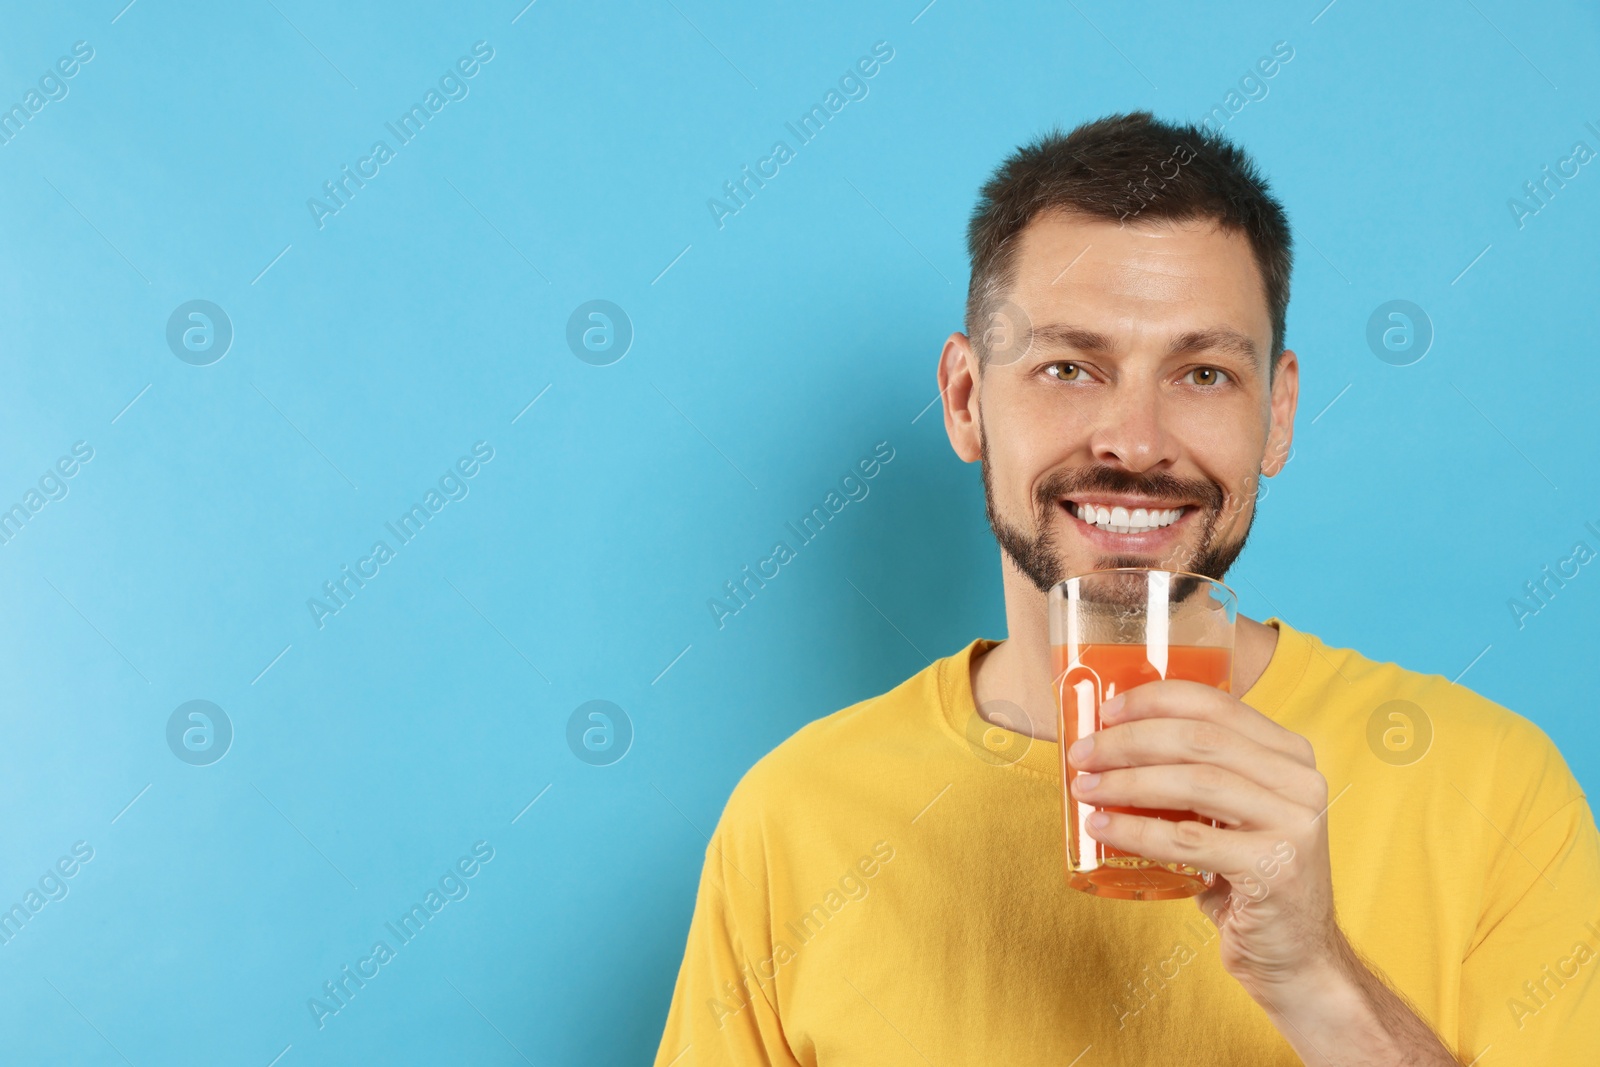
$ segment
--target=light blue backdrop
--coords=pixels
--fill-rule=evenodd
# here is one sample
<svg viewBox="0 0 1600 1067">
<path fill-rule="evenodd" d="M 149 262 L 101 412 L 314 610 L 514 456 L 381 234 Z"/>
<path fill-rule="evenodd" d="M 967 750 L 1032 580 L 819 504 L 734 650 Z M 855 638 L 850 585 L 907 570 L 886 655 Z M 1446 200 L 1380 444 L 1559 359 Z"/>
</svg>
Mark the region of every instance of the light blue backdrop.
<svg viewBox="0 0 1600 1067">
<path fill-rule="evenodd" d="M 965 221 L 984 176 L 1013 146 L 1045 129 L 1137 107 L 1197 121 L 1215 106 L 1288 203 L 1300 247 L 1288 331 L 1305 370 L 1295 459 L 1273 486 L 1236 577 L 1246 610 L 1471 686 L 1537 721 L 1595 786 L 1600 563 L 1516 616 L 1508 602 L 1600 536 L 1595 405 L 1600 164 L 1575 161 L 1575 142 L 1600 151 L 1596 9 L 1577 3 L 1115 5 L 982 5 L 955 0 L 766 6 L 716 2 L 367 4 L 95 2 L 7 7 L 0 50 L 0 169 L 0 508 L 19 506 L 1 549 L 0 906 L 23 906 L 0 949 L 0 1062 L 38 1064 L 644 1063 L 654 1053 L 686 931 L 706 835 L 741 772 L 804 722 L 883 690 L 977 636 L 1003 636 L 997 551 L 985 526 L 978 471 L 954 459 L 931 401 L 938 346 L 961 321 Z M 858 499 L 720 629 L 707 605 L 881 441 L 894 453 Z M 1435 336 L 1421 361 L 1368 346 L 1368 318 L 1391 299 L 1420 305 Z M 596 333 L 569 345 L 568 318 L 592 299 L 621 308 L 633 338 Z M 723 190 L 783 140 L 792 152 L 734 214 Z M 837 88 L 843 105 L 809 144 L 786 128 Z M 1270 80 L 1240 82 L 1281 41 L 1294 53 Z M 339 603 L 322 592 L 348 566 L 369 576 Z M 387 528 L 417 503 L 428 522 L 408 543 Z M 595 699 L 621 708 L 605 719 L 568 720 Z M 840 82 L 877 45 L 873 77 Z M 410 941 L 388 928 L 421 903 Z M 388 128 L 419 104 L 406 140 Z"/>
</svg>

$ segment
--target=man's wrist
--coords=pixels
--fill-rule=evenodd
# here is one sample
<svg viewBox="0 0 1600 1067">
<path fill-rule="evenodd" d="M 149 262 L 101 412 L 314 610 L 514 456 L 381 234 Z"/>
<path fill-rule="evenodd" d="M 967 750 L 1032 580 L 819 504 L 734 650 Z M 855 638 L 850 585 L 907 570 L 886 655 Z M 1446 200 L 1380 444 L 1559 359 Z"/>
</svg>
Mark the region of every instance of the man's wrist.
<svg viewBox="0 0 1600 1067">
<path fill-rule="evenodd" d="M 1289 1040 L 1306 1064 L 1319 1067 L 1380 1061 L 1372 1060 L 1375 1019 L 1359 982 L 1343 959 L 1329 958 L 1281 983 L 1246 989 L 1267 1014 L 1277 1029 Z"/>
<path fill-rule="evenodd" d="M 1313 1025 L 1325 1019 L 1348 1020 L 1365 1002 L 1355 968 L 1361 966 L 1353 951 L 1341 944 L 1279 980 L 1241 981 L 1245 991 L 1277 1022 L 1286 1022 L 1298 1025 Z"/>
<path fill-rule="evenodd" d="M 1457 1064 L 1426 1023 L 1414 1014 L 1410 1006 L 1364 964 L 1340 933 L 1337 944 L 1328 954 L 1283 982 L 1244 986 L 1309 1067 L 1346 1067 L 1412 1064 Z"/>
<path fill-rule="evenodd" d="M 1293 970 L 1275 974 L 1236 974 L 1235 978 L 1258 1004 L 1271 1015 L 1297 1014 L 1298 1010 L 1321 1003 L 1348 1001 L 1359 988 L 1360 979 L 1368 973 L 1341 930 L 1335 925 L 1315 949 L 1308 946 L 1303 949 L 1298 964 Z"/>
</svg>

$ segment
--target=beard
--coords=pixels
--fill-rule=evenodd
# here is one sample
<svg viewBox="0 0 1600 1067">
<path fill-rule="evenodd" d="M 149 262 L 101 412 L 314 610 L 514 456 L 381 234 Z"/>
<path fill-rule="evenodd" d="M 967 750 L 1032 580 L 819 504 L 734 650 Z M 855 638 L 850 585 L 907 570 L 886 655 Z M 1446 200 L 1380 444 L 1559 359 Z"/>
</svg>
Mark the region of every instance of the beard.
<svg viewBox="0 0 1600 1067">
<path fill-rule="evenodd" d="M 1234 541 L 1220 542 L 1217 534 L 1227 493 L 1213 481 L 1183 479 L 1164 472 L 1137 474 L 1101 465 L 1056 471 L 1038 485 L 1032 505 L 1032 532 L 1007 522 L 999 513 L 994 499 L 987 438 L 980 426 L 981 469 L 987 515 L 995 540 L 1012 563 L 1043 593 L 1071 575 L 1058 550 L 1052 518 L 1061 508 L 1059 500 L 1093 491 L 1140 494 L 1158 500 L 1199 501 L 1200 540 L 1190 559 L 1153 560 L 1148 557 L 1105 555 L 1084 571 L 1128 567 L 1152 567 L 1196 573 L 1220 582 L 1243 550 L 1254 519 L 1253 508 L 1242 533 Z"/>
</svg>

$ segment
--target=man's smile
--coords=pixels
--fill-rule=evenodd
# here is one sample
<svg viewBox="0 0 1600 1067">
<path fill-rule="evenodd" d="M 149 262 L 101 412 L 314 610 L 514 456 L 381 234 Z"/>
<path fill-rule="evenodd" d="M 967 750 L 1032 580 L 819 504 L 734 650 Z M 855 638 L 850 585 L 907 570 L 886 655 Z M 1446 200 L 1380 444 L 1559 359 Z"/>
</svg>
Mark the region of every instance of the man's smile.
<svg viewBox="0 0 1600 1067">
<path fill-rule="evenodd" d="M 1142 497 L 1112 494 L 1087 493 L 1076 499 L 1063 499 L 1058 503 L 1070 518 L 1078 533 L 1096 547 L 1118 551 L 1159 549 L 1173 544 L 1183 536 L 1192 516 L 1201 509 L 1196 505 Z"/>
</svg>

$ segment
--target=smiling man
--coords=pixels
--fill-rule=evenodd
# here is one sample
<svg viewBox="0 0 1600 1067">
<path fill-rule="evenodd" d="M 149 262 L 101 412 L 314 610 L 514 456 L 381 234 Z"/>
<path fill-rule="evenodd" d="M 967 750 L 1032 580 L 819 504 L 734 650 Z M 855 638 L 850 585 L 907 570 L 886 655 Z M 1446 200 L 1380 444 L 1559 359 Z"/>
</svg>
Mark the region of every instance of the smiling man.
<svg viewBox="0 0 1600 1067">
<path fill-rule="evenodd" d="M 1096 805 L 1194 810 L 1218 825 L 1113 814 L 1087 832 L 1109 845 L 1218 873 L 1215 887 L 1191 901 L 1129 902 L 1083 895 L 1064 886 L 1060 753 L 1051 684 L 1045 593 L 1065 576 L 1117 566 L 1153 566 L 1223 577 L 1246 543 L 1262 477 L 1277 475 L 1290 453 L 1299 362 L 1284 346 L 1292 247 L 1286 215 L 1244 154 L 1219 136 L 1136 112 L 1048 136 L 1008 158 L 985 186 L 969 227 L 968 331 L 947 338 L 937 368 L 948 436 L 960 459 L 981 464 L 989 520 L 1001 549 L 1008 638 L 977 639 L 886 693 L 809 724 L 760 761 L 736 787 L 711 840 L 657 1064 L 880 1065 L 884 1064 L 1557 1065 L 1594 1063 L 1600 1017 L 1600 839 L 1583 793 L 1550 740 L 1528 721 L 1451 682 L 1331 647 L 1279 619 L 1239 620 L 1231 693 L 1181 681 L 1152 682 L 1104 705 L 1104 727 L 1069 752 L 1075 795 Z"/>
</svg>

